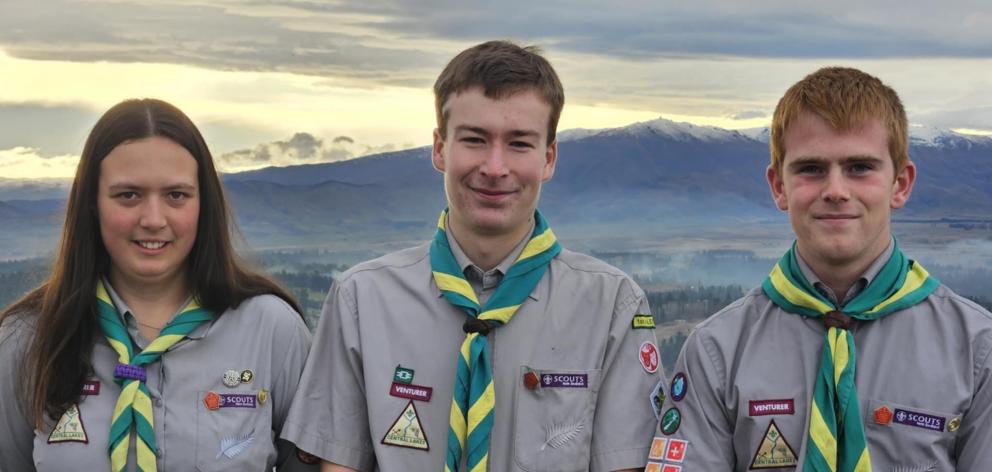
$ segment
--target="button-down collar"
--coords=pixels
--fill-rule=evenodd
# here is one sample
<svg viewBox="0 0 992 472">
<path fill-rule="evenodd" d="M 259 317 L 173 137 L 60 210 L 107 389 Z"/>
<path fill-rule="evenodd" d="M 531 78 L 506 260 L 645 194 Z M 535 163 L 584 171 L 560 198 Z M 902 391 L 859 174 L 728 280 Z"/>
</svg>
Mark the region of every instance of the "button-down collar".
<svg viewBox="0 0 992 472">
<path fill-rule="evenodd" d="M 831 288 L 824 283 L 797 252 L 797 260 L 800 268 L 804 276 L 820 294 L 829 299 L 835 306 L 842 307 L 852 300 L 866 288 L 867 286 L 878 274 L 893 254 L 894 248 L 893 242 L 890 238 L 890 242 L 885 251 L 877 258 L 872 263 L 846 293 L 842 302 L 838 305 L 838 298 Z"/>
</svg>

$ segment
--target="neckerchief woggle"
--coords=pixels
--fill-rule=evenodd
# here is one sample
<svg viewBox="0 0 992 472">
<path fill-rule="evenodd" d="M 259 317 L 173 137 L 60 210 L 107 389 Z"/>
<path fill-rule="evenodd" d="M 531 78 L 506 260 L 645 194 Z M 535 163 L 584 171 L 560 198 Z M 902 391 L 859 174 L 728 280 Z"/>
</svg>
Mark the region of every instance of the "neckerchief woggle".
<svg viewBox="0 0 992 472">
<path fill-rule="evenodd" d="M 826 333 L 810 406 L 810 423 L 806 455 L 803 468 L 804 472 L 871 472 L 872 468 L 855 385 L 856 350 L 854 338 L 849 330 L 831 325 Z M 762 289 L 774 303 L 788 313 L 808 317 L 826 317 L 838 311 L 852 318 L 863 320 L 875 320 L 921 302 L 940 285 L 918 262 L 907 259 L 893 238 L 894 246 L 891 257 L 861 293 L 840 309 L 816 290 L 803 274 L 797 260 L 795 244 L 780 260 L 763 283 Z"/>
<path fill-rule="evenodd" d="M 137 469 L 142 472 L 152 472 L 157 470 L 157 450 L 154 427 L 152 405 L 149 392 L 145 384 L 146 375 L 143 367 L 158 360 L 164 352 L 203 323 L 214 319 L 212 313 L 200 307 L 196 300 L 191 300 L 174 319 L 161 329 L 159 335 L 140 353 L 136 354 L 128 332 L 102 281 L 97 281 L 97 312 L 99 323 L 108 342 L 118 355 L 118 364 L 114 374 L 115 382 L 122 387 L 111 420 L 108 452 L 110 456 L 112 472 L 120 472 L 126 469 L 128 450 L 133 428 L 137 436 L 136 445 Z"/>
<path fill-rule="evenodd" d="M 438 228 L 430 248 L 430 260 L 434 281 L 448 302 L 464 311 L 469 318 L 466 326 L 474 322 L 485 327 L 481 332 L 467 332 L 458 354 L 455 382 L 449 424 L 445 472 L 457 472 L 463 453 L 467 453 L 466 464 L 469 472 L 484 472 L 487 468 L 488 455 L 496 401 L 490 362 L 490 350 L 486 334 L 488 330 L 508 323 L 533 290 L 545 272 L 549 263 L 562 249 L 554 234 L 539 211 L 534 212 L 535 226 L 529 240 L 520 254 L 504 276 L 484 307 L 480 305 L 474 292 L 464 275 L 450 248 L 445 230 L 445 223 L 448 210 L 444 209 L 439 217 Z"/>
</svg>

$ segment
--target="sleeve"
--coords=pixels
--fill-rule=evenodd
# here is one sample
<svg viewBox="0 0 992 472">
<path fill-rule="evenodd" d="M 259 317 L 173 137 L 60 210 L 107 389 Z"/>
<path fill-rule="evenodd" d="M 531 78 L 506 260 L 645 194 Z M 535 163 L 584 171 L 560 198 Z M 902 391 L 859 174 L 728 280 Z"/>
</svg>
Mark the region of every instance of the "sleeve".
<svg viewBox="0 0 992 472">
<path fill-rule="evenodd" d="M 639 325 L 634 327 L 635 315 L 650 315 L 650 310 L 643 291 L 627 278 L 622 284 L 614 308 L 610 337 L 603 369 L 603 377 L 596 406 L 591 449 L 591 471 L 609 471 L 644 467 L 653 430 L 657 421 L 651 397 L 654 388 L 659 382 L 664 383 L 664 371 L 657 346 L 653 321 L 649 326 Z M 642 362 L 642 353 L 646 360 Z"/>
<path fill-rule="evenodd" d="M 958 433 L 956 444 L 957 469 L 965 471 L 992 470 L 992 455 L 988 451 L 992 441 L 992 331 L 986 331 L 982 345 L 976 351 L 976 361 L 974 382 L 975 391 L 969 408 L 962 419 L 961 427 Z"/>
<path fill-rule="evenodd" d="M 20 368 L 30 337 L 30 331 L 18 327 L 22 324 L 19 320 L 8 318 L 0 329 L 0 471 L 34 471 L 33 452 L 34 429 L 25 412 L 25 406 L 18 399 L 22 397 L 19 393 L 21 375 Z"/>
<path fill-rule="evenodd" d="M 300 449 L 327 461 L 361 471 L 372 470 L 375 462 L 373 444 L 371 440 L 365 393 L 361 346 L 359 335 L 357 306 L 353 295 L 341 281 L 335 281 L 324 304 L 311 351 L 307 359 L 301 380 L 282 431 L 283 438 L 294 443 Z"/>
<path fill-rule="evenodd" d="M 293 393 L 297 391 L 304 366 L 311 344 L 311 335 L 299 314 L 286 305 L 290 317 L 294 322 L 290 330 L 275 347 L 275 352 L 286 354 L 279 367 L 279 373 L 272 384 L 273 416 L 273 430 L 278 434 L 285 422 L 293 397 Z M 319 466 L 305 464 L 297 457 L 295 445 L 283 439 L 277 439 L 277 445 L 278 455 L 276 469 L 280 472 L 302 472 L 319 470 Z"/>
<path fill-rule="evenodd" d="M 716 341 L 696 328 L 687 339 L 674 366 L 672 380 L 667 385 L 659 423 L 648 458 L 650 462 L 680 465 L 684 470 L 720 472 L 734 470 L 735 462 L 732 421 L 723 401 L 726 385 L 726 373 L 719 360 Z"/>
</svg>

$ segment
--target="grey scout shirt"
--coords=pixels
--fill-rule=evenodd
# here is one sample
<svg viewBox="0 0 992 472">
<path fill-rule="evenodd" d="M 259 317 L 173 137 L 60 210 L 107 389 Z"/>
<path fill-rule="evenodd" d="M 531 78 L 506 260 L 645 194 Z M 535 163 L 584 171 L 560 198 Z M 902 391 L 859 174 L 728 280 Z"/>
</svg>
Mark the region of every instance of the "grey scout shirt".
<svg viewBox="0 0 992 472">
<path fill-rule="evenodd" d="M 590 257 L 564 250 L 551 262 L 547 272 L 511 321 L 490 333 L 496 402 L 488 464 L 491 471 L 600 471 L 643 467 L 656 419 L 649 396 L 653 386 L 661 380 L 663 371 L 647 372 L 639 361 L 639 348 L 645 343 L 655 344 L 654 329 L 631 329 L 634 314 L 650 313 L 643 292 L 621 271 Z M 462 327 L 466 314 L 445 300 L 432 279 L 428 243 L 358 265 L 335 281 L 326 300 L 310 357 L 282 436 L 321 458 L 362 471 L 442 470 L 445 460 L 457 352 L 465 336 Z M 488 274 L 471 265 L 452 238 L 453 252 L 476 291 L 485 299 L 493 284 L 509 266 L 524 244 Z M 413 448 L 387 444 L 386 437 L 408 411 L 411 401 L 426 443 Z M 397 366 L 414 370 L 410 385 L 431 388 L 430 398 L 409 399 L 392 394 Z M 540 375 L 541 384 L 528 389 L 522 379 L 528 371 Z"/>
<path fill-rule="evenodd" d="M 158 361 L 146 367 L 148 379 L 146 383 L 151 395 L 158 452 L 159 471 L 270 471 L 275 465 L 280 471 L 317 470 L 298 461 L 292 445 L 277 439 L 310 346 L 310 334 L 299 315 L 279 297 L 265 295 L 250 298 L 212 322 L 204 323 L 169 349 Z M 34 430 L 17 397 L 23 355 L 33 332 L 33 319 L 27 315 L 13 315 L 0 328 L 0 471 L 24 471 L 109 470 L 108 442 L 111 418 L 120 390 L 112 377 L 119 356 L 100 335 L 91 353 L 94 372 L 75 411 L 55 421 L 48 419 L 44 430 Z M 139 351 L 148 345 L 127 306 L 105 281 L 109 293 Z M 228 370 L 244 374 L 247 381 L 228 388 L 222 379 Z M 222 399 L 219 409 L 208 409 L 204 399 L 212 391 Z M 225 455 L 221 448 L 249 440 L 245 449 Z M 131 439 L 128 470 L 135 470 L 135 435 Z M 266 390 L 261 402 L 258 392 Z M 55 424 L 65 419 L 63 428 Z"/>
<path fill-rule="evenodd" d="M 663 411 L 676 411 L 663 418 L 652 447 L 649 470 L 663 471 L 666 465 L 679 465 L 682 471 L 742 471 L 778 467 L 782 470 L 800 470 L 805 459 L 811 397 L 826 331 L 820 320 L 786 313 L 771 302 L 759 287 L 697 326 L 687 340 L 676 366 Z M 875 321 L 856 321 L 852 328 L 857 351 L 856 384 L 873 470 L 881 472 L 926 471 L 992 471 L 992 391 L 992 314 L 942 285 L 923 302 Z M 868 270 L 843 299 L 850 300 L 871 281 L 891 254 L 891 247 Z M 800 259 L 803 274 L 825 295 L 833 298 L 833 294 Z"/>
</svg>

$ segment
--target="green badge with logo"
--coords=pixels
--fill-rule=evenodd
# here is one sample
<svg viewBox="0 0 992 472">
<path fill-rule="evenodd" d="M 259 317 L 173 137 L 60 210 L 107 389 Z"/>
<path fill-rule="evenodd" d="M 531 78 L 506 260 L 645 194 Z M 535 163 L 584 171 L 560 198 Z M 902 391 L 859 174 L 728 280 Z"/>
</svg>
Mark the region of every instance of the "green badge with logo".
<svg viewBox="0 0 992 472">
<path fill-rule="evenodd" d="M 398 365 L 394 373 L 394 381 L 397 382 L 407 384 L 411 384 L 413 380 L 414 376 L 414 369 L 404 368 Z"/>
<path fill-rule="evenodd" d="M 673 407 L 668 409 L 664 414 L 660 422 L 662 432 L 666 435 L 674 434 L 679 428 L 681 423 L 681 414 L 678 409 Z"/>
<path fill-rule="evenodd" d="M 633 317 L 632 324 L 632 329 L 655 329 L 655 323 L 652 314 L 638 314 Z"/>
</svg>

